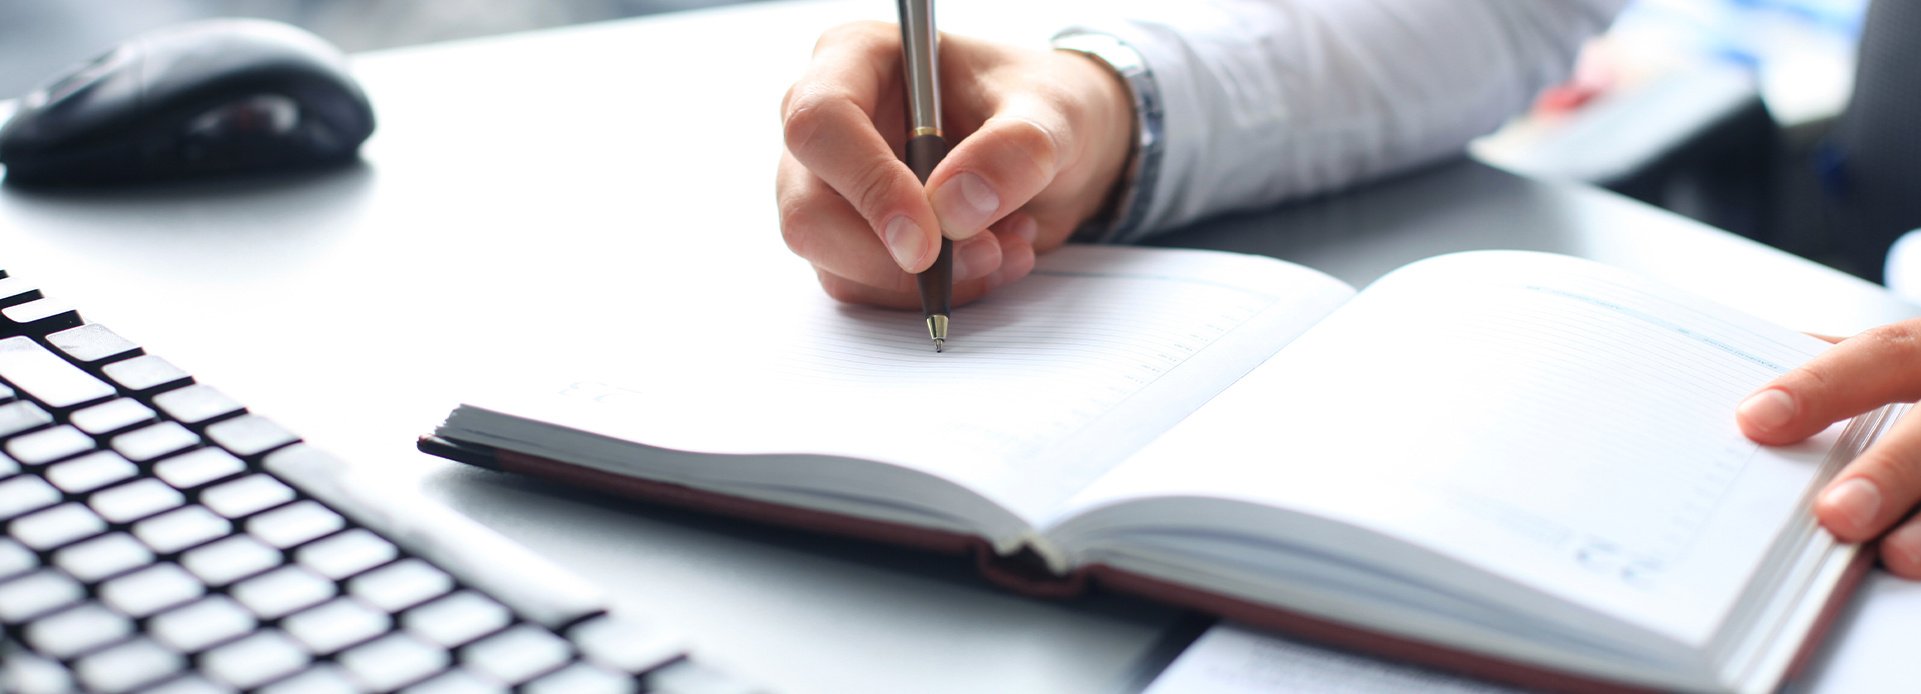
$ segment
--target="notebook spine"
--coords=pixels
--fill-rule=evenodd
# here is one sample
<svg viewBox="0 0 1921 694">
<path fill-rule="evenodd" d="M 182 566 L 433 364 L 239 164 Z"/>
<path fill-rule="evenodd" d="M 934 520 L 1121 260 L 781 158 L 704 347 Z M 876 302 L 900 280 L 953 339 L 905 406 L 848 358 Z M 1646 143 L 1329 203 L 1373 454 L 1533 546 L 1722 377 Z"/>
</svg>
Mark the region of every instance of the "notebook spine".
<svg viewBox="0 0 1921 694">
<path fill-rule="evenodd" d="M 1088 586 L 1084 572 L 1059 573 L 1052 569 L 1048 559 L 1030 543 L 1023 543 L 1010 554 L 998 553 L 990 542 L 978 536 L 788 506 L 714 493 L 685 486 L 637 478 L 445 438 L 428 436 L 420 438 L 417 445 L 421 451 L 475 466 L 551 480 L 579 488 L 657 504 L 778 526 L 853 538 L 955 556 L 972 556 L 980 574 L 990 583 L 1020 594 L 1045 598 L 1065 598 L 1080 594 Z"/>
</svg>

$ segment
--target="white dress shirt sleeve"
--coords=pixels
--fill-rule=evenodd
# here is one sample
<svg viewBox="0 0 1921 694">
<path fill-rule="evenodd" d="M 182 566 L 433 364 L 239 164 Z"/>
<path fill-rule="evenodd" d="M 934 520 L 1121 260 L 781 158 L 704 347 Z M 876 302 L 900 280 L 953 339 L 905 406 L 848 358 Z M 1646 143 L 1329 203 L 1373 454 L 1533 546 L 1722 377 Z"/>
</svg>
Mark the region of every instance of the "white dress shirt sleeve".
<svg viewBox="0 0 1921 694">
<path fill-rule="evenodd" d="M 1093 22 L 1067 30 L 1109 34 L 1135 48 L 1152 72 L 1163 104 L 1161 157 L 1144 214 L 1110 240 L 1130 241 L 1210 215 L 1317 194 L 1458 155 L 1471 138 L 1487 133 L 1526 108 L 1541 90 L 1566 78 L 1584 41 L 1604 29 L 1626 0 L 1185 0 L 1131 4 L 1114 19 Z"/>
</svg>

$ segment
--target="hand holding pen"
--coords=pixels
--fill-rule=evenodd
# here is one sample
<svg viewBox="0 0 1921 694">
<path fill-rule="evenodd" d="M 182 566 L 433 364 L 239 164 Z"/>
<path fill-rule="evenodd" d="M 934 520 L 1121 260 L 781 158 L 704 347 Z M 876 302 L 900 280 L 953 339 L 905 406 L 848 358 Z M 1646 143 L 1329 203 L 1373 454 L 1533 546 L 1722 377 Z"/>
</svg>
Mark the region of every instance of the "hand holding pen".
<svg viewBox="0 0 1921 694">
<path fill-rule="evenodd" d="M 903 160 L 909 133 L 900 25 L 865 21 L 836 28 L 821 37 L 809 68 L 785 96 L 782 111 L 786 144 L 776 180 L 782 232 L 790 248 L 814 265 L 824 290 L 838 300 L 903 308 L 922 306 L 915 274 L 933 265 L 942 237 L 953 240 L 952 304 L 963 305 L 1032 271 L 1034 254 L 1060 246 L 1075 229 L 1101 211 L 1121 175 L 1132 140 L 1133 117 L 1130 99 L 1121 80 L 1086 56 L 1042 48 L 1021 48 L 948 34 L 941 37 L 939 52 L 944 137 L 952 149 L 923 183 Z"/>
</svg>

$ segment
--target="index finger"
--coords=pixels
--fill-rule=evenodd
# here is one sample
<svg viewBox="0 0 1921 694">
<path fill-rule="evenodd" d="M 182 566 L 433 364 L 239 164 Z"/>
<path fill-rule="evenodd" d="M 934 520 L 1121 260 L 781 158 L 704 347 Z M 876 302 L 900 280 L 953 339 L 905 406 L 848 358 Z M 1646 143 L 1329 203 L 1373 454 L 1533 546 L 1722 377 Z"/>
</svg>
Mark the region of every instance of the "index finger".
<svg viewBox="0 0 1921 694">
<path fill-rule="evenodd" d="M 1737 409 L 1737 420 L 1743 432 L 1757 442 L 1768 444 L 1794 443 L 1823 430 L 1831 424 L 1892 402 L 1909 402 L 1921 398 L 1921 320 L 1912 320 L 1883 326 L 1839 342 L 1835 347 L 1770 382 L 1743 401 Z"/>
<path fill-rule="evenodd" d="M 840 28 L 825 34 L 809 68 L 788 93 L 783 105 L 783 127 L 786 146 L 795 159 L 850 203 L 904 271 L 919 272 L 930 265 L 938 251 L 939 225 L 918 178 L 896 155 L 892 146 L 876 124 L 878 115 L 888 110 L 881 102 L 891 78 L 898 78 L 898 36 L 889 34 L 873 23 Z"/>
</svg>

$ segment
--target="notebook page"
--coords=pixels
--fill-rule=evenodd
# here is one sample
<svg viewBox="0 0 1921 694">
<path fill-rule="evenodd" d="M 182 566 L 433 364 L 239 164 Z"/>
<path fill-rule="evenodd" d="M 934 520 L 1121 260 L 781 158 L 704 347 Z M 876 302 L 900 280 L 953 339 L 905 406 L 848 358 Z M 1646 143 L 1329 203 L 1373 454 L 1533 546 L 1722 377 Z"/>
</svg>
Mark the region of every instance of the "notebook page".
<svg viewBox="0 0 1921 694">
<path fill-rule="evenodd" d="M 1799 517 L 1836 432 L 1799 447 L 1763 449 L 1741 436 L 1733 422 L 1734 406 L 1753 389 L 1826 347 L 1818 340 L 1677 295 L 1616 270 L 1569 258 L 1517 252 L 1483 252 L 1433 258 L 1388 276 L 1074 502 L 1080 508 L 1141 496 L 1183 494 L 1236 498 L 1339 518 L 1428 546 L 1572 603 L 1631 618 L 1685 642 L 1700 643 L 1724 617 L 1780 529 Z"/>
<path fill-rule="evenodd" d="M 1413 691 L 1425 694 L 1524 694 L 1521 691 L 1396 662 L 1368 657 L 1298 640 L 1245 625 L 1225 622 L 1213 625 L 1161 672 L 1142 694 L 1269 694 L 1277 692 L 1340 692 L 1344 694 L 1400 694 Z"/>
<path fill-rule="evenodd" d="M 590 358 L 548 398 L 515 396 L 474 403 L 493 409 L 662 448 L 724 454 L 814 454 L 894 463 L 959 483 L 1026 517 L 1061 501 L 1155 433 L 1166 428 L 1352 296 L 1352 289 L 1318 272 L 1266 258 L 1197 251 L 1072 246 L 1044 257 L 1032 276 L 956 311 L 947 351 L 936 355 L 918 314 L 838 304 L 812 286 L 793 286 L 776 306 L 758 305 L 750 312 L 716 307 L 716 315 L 753 315 L 752 334 L 705 333 L 692 350 L 661 358 L 669 346 L 623 345 L 618 359 Z M 863 480 L 816 480 L 824 487 L 857 487 Z"/>
</svg>

